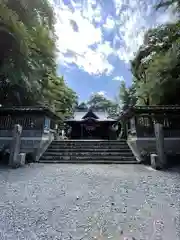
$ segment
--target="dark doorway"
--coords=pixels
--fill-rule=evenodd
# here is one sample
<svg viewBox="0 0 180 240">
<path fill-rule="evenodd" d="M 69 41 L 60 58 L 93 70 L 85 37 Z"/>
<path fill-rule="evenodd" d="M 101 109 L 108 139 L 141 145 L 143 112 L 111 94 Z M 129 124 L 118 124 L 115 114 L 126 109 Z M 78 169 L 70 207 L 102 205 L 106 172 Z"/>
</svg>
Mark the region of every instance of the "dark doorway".
<svg viewBox="0 0 180 240">
<path fill-rule="evenodd" d="M 101 137 L 99 136 L 97 136 L 97 130 L 95 126 L 83 125 L 82 128 L 82 138 L 85 139 L 97 139 Z"/>
</svg>

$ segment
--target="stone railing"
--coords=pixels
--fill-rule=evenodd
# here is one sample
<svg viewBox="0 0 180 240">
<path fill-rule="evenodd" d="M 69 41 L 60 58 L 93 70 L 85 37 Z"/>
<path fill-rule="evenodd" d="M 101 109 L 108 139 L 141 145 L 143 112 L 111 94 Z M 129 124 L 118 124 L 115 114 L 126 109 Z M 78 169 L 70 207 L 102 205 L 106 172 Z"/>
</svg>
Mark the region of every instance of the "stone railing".
<svg viewBox="0 0 180 240">
<path fill-rule="evenodd" d="M 24 165 L 27 161 L 28 163 L 33 162 L 38 162 L 38 161 L 41 156 L 46 150 L 50 144 L 54 139 L 54 136 L 56 132 L 55 130 L 51 130 L 47 133 L 42 134 L 41 138 L 38 138 L 38 140 L 34 140 L 33 137 L 26 140 L 22 137 L 22 126 L 16 124 L 13 129 L 12 132 L 12 136 L 7 143 L 3 145 L 2 149 L 0 149 L 2 159 L 0 159 L 1 164 L 3 162 L 14 168 L 16 168 Z M 4 161 L 5 160 L 3 156 L 4 154 L 8 154 L 8 158 Z M 31 145 L 27 145 L 27 141 L 31 143 Z"/>
<path fill-rule="evenodd" d="M 149 106 L 147 107 L 134 107 L 121 114 L 119 118 L 122 127 L 124 132 L 127 133 L 126 138 L 127 142 L 133 153 L 135 157 L 138 162 L 149 162 L 150 157 L 151 155 L 151 163 L 154 168 L 161 167 L 166 164 L 165 156 L 168 156 L 168 165 L 170 160 L 175 155 L 179 160 L 180 150 L 180 106 L 174 106 L 176 107 L 168 106 Z"/>
<path fill-rule="evenodd" d="M 49 133 L 46 134 L 46 139 L 43 139 L 43 137 L 39 144 L 39 146 L 36 150 L 34 154 L 35 156 L 35 161 L 38 162 L 43 153 L 47 150 L 48 147 L 55 138 L 55 132 L 54 130 L 50 130 Z"/>
<path fill-rule="evenodd" d="M 42 129 L 43 125 L 43 116 L 41 117 L 35 115 L 33 116 L 28 116 L 24 115 L 20 116 L 6 115 L 0 117 L 0 130 L 7 129 L 12 129 L 15 124 L 18 124 L 22 126 L 24 130 L 35 130 Z"/>
<path fill-rule="evenodd" d="M 155 137 L 154 126 L 155 123 L 159 123 L 163 125 L 164 137 L 167 138 L 180 138 L 180 107 L 175 108 L 171 108 L 171 107 L 163 109 L 163 107 L 155 108 L 152 107 L 148 109 L 149 108 L 141 107 L 143 108 L 138 107 L 138 108 L 131 109 L 123 115 L 120 118 L 120 119 L 124 126 L 124 131 L 126 131 L 128 136 L 134 136 L 142 138 L 144 138 L 151 137 L 149 138 Z"/>
<path fill-rule="evenodd" d="M 41 155 L 46 149 L 50 143 L 54 138 L 54 136 L 57 131 L 57 122 L 59 121 L 59 117 L 47 108 L 38 106 L 39 107 L 14 107 L 14 106 L 10 108 L 0 107 L 0 155 L 4 156 L 5 152 L 9 152 L 12 147 L 12 143 L 14 138 L 13 132 L 14 126 L 21 126 L 21 132 L 19 142 L 20 142 L 19 147 L 19 151 L 26 154 L 26 159 L 31 159 L 30 162 L 34 161 L 38 161 L 38 160 Z"/>
<path fill-rule="evenodd" d="M 155 123 L 159 123 L 162 124 L 164 132 L 164 137 L 170 138 L 179 137 L 180 137 L 180 116 L 173 116 L 175 115 L 169 116 L 171 115 L 167 116 L 160 115 L 162 116 L 155 115 L 143 116 L 145 115 L 140 115 L 135 117 L 136 121 L 136 132 L 138 137 L 155 137 L 154 129 L 154 125 Z"/>
</svg>

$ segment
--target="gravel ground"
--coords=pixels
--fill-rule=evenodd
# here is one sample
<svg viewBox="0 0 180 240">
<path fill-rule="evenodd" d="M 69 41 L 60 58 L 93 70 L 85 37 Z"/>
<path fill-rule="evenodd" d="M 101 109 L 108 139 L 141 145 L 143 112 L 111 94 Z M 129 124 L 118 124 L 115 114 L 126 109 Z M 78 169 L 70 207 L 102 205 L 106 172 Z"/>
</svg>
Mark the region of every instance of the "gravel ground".
<svg viewBox="0 0 180 240">
<path fill-rule="evenodd" d="M 105 239 L 124 239 L 123 236 L 133 236 L 139 240 L 153 240 L 157 239 L 170 240 L 180 239 L 179 233 L 180 229 L 180 173 L 176 171 L 158 172 L 141 165 L 67 165 L 59 164 L 55 165 L 45 164 L 33 164 L 23 168 L 14 170 L 10 169 L 0 169 L 0 239 L 14 240 L 19 239 L 28 239 L 32 240 L 39 239 L 84 239 L 101 238 L 100 235 Z"/>
</svg>

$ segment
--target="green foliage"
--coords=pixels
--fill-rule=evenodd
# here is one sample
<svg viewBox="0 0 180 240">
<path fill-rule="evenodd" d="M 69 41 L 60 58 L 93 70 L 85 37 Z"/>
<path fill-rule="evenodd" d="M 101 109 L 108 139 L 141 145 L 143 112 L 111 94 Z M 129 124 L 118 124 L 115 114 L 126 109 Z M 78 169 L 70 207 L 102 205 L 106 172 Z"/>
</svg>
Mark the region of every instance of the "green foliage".
<svg viewBox="0 0 180 240">
<path fill-rule="evenodd" d="M 72 105 L 77 101 L 77 96 L 71 89 L 67 87 L 62 77 L 58 77 L 56 71 L 56 60 L 55 55 L 57 51 L 56 46 L 56 38 L 54 28 L 55 19 L 54 16 L 53 9 L 48 0 L 1 0 L 0 7 L 0 104 L 5 105 L 35 105 L 39 104 L 48 106 L 55 111 L 60 112 L 63 117 L 72 113 Z"/>
<path fill-rule="evenodd" d="M 81 102 L 78 106 L 79 109 L 87 109 L 88 107 L 86 103 L 85 102 Z"/>
<path fill-rule="evenodd" d="M 131 106 L 134 106 L 136 104 L 137 98 L 135 94 L 136 93 L 135 90 L 135 85 L 133 82 L 132 86 L 128 87 L 126 87 L 126 85 L 124 81 L 122 81 L 120 85 L 119 93 L 119 97 L 122 111 L 123 110 L 125 110 Z"/>
<path fill-rule="evenodd" d="M 88 102 L 87 101 L 87 106 L 89 107 L 93 107 L 99 109 L 103 109 L 101 110 L 107 111 L 110 117 L 115 117 L 117 116 L 119 111 L 118 106 L 118 105 L 115 101 L 111 100 L 100 94 L 96 93 L 97 94 L 92 94 Z"/>
<path fill-rule="evenodd" d="M 73 111 L 74 105 L 77 101 L 77 95 L 68 87 L 66 85 L 63 77 L 58 77 L 53 75 L 55 74 L 49 74 L 45 82 L 44 80 L 44 84 L 42 87 L 42 93 L 43 99 L 41 100 L 42 102 L 41 104 L 45 103 L 46 105 L 47 106 L 57 112 L 60 116 L 65 118 L 70 116 L 71 115 Z"/>
<path fill-rule="evenodd" d="M 180 1 L 178 0 L 161 0 L 155 5 L 155 9 L 157 10 L 161 8 L 164 8 L 165 10 L 169 8 L 169 7 L 173 8 L 174 12 L 180 12 Z"/>
<path fill-rule="evenodd" d="M 132 73 L 134 77 L 134 82 L 132 86 L 134 89 L 134 94 L 137 98 L 136 104 L 145 105 L 164 105 L 180 104 L 179 96 L 180 92 L 180 28 L 180 24 L 179 20 L 172 24 L 167 24 L 156 27 L 158 28 L 151 29 L 145 34 L 143 43 L 140 47 L 135 57 L 131 63 L 131 67 Z M 164 0 L 157 4 L 156 8 L 174 7 L 177 13 L 179 11 L 180 1 L 166 1 Z M 128 89 L 125 88 L 125 86 L 121 86 L 121 99 L 124 99 L 124 104 L 129 105 L 129 100 Z"/>
<path fill-rule="evenodd" d="M 150 95 L 152 100 L 151 99 L 152 104 L 166 104 L 164 105 L 180 104 L 179 96 L 180 92 L 180 54 L 179 47 L 180 47 L 179 43 L 174 43 L 174 44 L 165 54 L 163 53 L 158 54 L 152 61 L 147 71 L 148 87 Z M 152 80 L 153 77 L 153 82 Z"/>
</svg>

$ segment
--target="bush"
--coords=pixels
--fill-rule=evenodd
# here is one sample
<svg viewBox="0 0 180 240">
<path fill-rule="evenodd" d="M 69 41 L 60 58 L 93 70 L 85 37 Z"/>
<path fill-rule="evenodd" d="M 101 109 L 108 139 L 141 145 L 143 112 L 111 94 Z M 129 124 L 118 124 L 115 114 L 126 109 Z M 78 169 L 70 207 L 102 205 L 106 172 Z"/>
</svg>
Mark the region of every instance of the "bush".
<svg viewBox="0 0 180 240">
<path fill-rule="evenodd" d="M 150 157 L 150 153 L 146 152 L 147 151 L 142 151 L 141 154 L 142 159 L 143 159 L 142 163 L 146 165 L 150 165 L 151 164 Z"/>
<path fill-rule="evenodd" d="M 9 163 L 10 154 L 10 150 L 9 145 L 5 145 L 7 146 L 4 146 L 0 152 L 0 163 L 4 165 L 8 165 Z"/>
<path fill-rule="evenodd" d="M 26 156 L 25 162 L 26 164 L 35 162 L 35 158 L 33 153 L 29 152 L 31 153 L 27 153 Z"/>
</svg>

